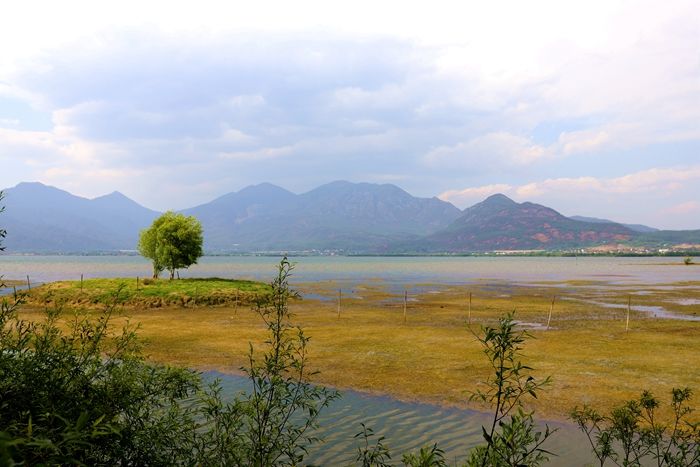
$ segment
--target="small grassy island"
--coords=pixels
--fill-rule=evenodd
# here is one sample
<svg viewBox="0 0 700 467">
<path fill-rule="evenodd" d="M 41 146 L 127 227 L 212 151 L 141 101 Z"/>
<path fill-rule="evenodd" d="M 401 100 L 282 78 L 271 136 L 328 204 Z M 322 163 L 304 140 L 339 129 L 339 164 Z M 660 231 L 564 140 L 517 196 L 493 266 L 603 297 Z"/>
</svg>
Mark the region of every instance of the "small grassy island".
<svg viewBox="0 0 700 467">
<path fill-rule="evenodd" d="M 180 306 L 251 305 L 262 295 L 270 292 L 269 285 L 253 281 L 216 278 L 192 278 L 175 280 L 124 278 L 101 278 L 72 281 L 60 281 L 46 284 L 31 290 L 26 297 L 27 304 L 36 305 L 59 304 L 75 306 L 101 307 L 115 301 L 127 307 L 154 308 L 170 306 Z"/>
</svg>

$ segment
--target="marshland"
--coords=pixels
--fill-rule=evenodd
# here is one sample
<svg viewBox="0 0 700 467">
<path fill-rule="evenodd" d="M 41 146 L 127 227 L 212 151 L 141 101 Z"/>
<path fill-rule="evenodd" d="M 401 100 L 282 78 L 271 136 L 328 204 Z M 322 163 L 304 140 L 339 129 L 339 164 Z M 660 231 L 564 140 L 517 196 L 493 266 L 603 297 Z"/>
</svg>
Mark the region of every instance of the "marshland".
<svg viewBox="0 0 700 467">
<path fill-rule="evenodd" d="M 470 422 L 455 423 L 452 429 L 426 422 L 437 413 L 469 410 L 474 424 L 489 407 L 469 400 L 469 395 L 480 389 L 492 370 L 477 337 L 482 326 L 495 326 L 504 313 L 513 312 L 517 328 L 532 335 L 523 346 L 524 359 L 537 378 L 553 378 L 537 399 L 527 401 L 527 408 L 536 411 L 538 419 L 561 426 L 560 440 L 553 439 L 553 448 L 572 462 L 587 462 L 585 445 L 578 442 L 574 450 L 568 440 L 581 438 L 568 415 L 574 407 L 586 404 L 606 412 L 648 389 L 664 399 L 674 387 L 700 388 L 700 371 L 694 363 L 700 350 L 700 269 L 664 258 L 407 258 L 295 257 L 290 286 L 301 294 L 288 303 L 293 322 L 309 336 L 308 353 L 314 383 L 350 392 L 354 424 L 364 407 L 370 406 L 390 420 L 397 403 L 426 414 L 415 423 L 424 427 L 423 439 L 399 423 L 380 422 L 379 430 L 396 446 L 414 450 L 426 436 L 443 436 L 449 459 L 456 459 L 480 439 Z M 112 320 L 117 328 L 128 322 L 139 324 L 138 333 L 149 361 L 216 373 L 235 387 L 246 387 L 237 377 L 247 365 L 249 345 L 263 347 L 268 329 L 254 310 L 256 298 L 269 290 L 264 277 L 274 275 L 274 257 L 206 257 L 176 280 L 147 280 L 148 264 L 138 257 L 7 257 L 8 285 L 28 285 L 19 278 L 33 277 L 21 316 L 41 321 L 45 307 L 62 306 L 67 320 L 75 311 L 97 315 L 119 289 L 119 308 Z M 315 451 L 317 458 L 325 462 L 350 461 L 356 447 L 350 434 L 356 427 L 335 426 L 328 449 Z M 107 272 L 112 279 L 92 277 Z M 219 275 L 226 279 L 203 279 Z"/>
</svg>

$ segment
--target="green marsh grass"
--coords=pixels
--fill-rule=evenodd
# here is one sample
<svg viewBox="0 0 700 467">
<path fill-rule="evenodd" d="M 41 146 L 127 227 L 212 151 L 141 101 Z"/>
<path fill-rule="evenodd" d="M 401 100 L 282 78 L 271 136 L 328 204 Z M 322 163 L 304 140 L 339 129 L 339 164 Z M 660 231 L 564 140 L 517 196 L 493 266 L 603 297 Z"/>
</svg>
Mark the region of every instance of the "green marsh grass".
<svg viewBox="0 0 700 467">
<path fill-rule="evenodd" d="M 256 298 L 269 292 L 269 286 L 260 282 L 214 278 L 193 278 L 172 280 L 133 278 L 112 278 L 110 279 L 88 279 L 81 281 L 62 281 L 46 284 L 33 289 L 26 297 L 29 304 L 45 304 L 57 303 L 76 306 L 104 306 L 112 300 L 116 291 L 119 291 L 119 301 L 125 306 L 149 308 L 167 306 L 246 305 L 253 304 Z"/>
</svg>

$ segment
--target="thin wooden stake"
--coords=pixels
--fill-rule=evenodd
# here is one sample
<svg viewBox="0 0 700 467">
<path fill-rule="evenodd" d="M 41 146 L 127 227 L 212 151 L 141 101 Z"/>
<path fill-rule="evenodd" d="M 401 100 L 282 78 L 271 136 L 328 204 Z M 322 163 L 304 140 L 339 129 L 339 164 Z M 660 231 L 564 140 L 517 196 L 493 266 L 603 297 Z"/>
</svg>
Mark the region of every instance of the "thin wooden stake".
<svg viewBox="0 0 700 467">
<path fill-rule="evenodd" d="M 30 280 L 29 275 L 25 276 L 27 277 L 27 284 L 28 290 L 31 290 Z"/>
<path fill-rule="evenodd" d="M 342 295 L 342 291 L 340 288 L 338 291 L 337 310 L 337 316 L 338 320 L 340 318 L 341 308 Z"/>
<path fill-rule="evenodd" d="M 235 299 L 234 314 L 237 315 L 237 313 L 239 302 L 239 289 L 236 289 L 235 295 Z"/>
<path fill-rule="evenodd" d="M 551 319 L 554 306 L 555 302 L 556 296 L 553 296 L 551 304 L 548 318 L 547 325 L 546 329 L 549 330 L 550 326 Z"/>
<path fill-rule="evenodd" d="M 136 280 L 136 290 L 138 293 L 139 289 L 139 278 L 137 275 Z"/>
<path fill-rule="evenodd" d="M 468 325 L 471 325 L 471 318 L 472 300 L 472 292 L 469 292 L 468 311 Z"/>
<path fill-rule="evenodd" d="M 80 285 L 80 289 L 82 293 L 83 290 L 83 275 L 81 272 Z"/>
<path fill-rule="evenodd" d="M 404 297 L 404 305 L 403 309 L 404 317 L 404 323 L 406 323 L 407 319 L 407 290 L 405 290 Z"/>
<path fill-rule="evenodd" d="M 17 298 L 17 293 L 16 286 L 13 285 L 13 291 L 14 299 L 16 302 Z"/>
<path fill-rule="evenodd" d="M 627 314 L 626 323 L 626 333 L 629 329 L 629 324 L 631 305 L 631 295 L 629 295 L 628 298 Z"/>
</svg>

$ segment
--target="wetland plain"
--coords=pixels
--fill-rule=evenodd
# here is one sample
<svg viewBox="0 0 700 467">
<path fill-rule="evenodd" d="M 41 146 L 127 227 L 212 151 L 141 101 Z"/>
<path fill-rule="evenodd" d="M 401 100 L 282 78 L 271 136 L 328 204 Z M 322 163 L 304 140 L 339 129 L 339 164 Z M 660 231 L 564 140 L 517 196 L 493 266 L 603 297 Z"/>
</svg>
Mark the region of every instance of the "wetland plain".
<svg viewBox="0 0 700 467">
<path fill-rule="evenodd" d="M 648 258 L 569 259 L 565 258 L 476 258 L 391 258 L 383 262 L 376 258 L 299 258 L 293 286 L 303 297 L 290 302 L 294 323 L 302 327 L 309 338 L 310 365 L 318 372 L 313 381 L 355 393 L 386 398 L 397 403 L 429 404 L 439 410 L 487 409 L 469 402 L 469 394 L 478 389 L 491 370 L 475 336 L 481 325 L 492 325 L 506 312 L 514 311 L 521 328 L 533 335 L 524 345 L 525 363 L 534 368 L 537 377 L 552 376 L 552 382 L 529 407 L 536 410 L 538 418 L 567 424 L 570 410 L 586 403 L 604 412 L 648 389 L 665 401 L 673 387 L 700 388 L 700 370 L 696 364 L 700 346 L 700 281 L 694 279 L 700 269 Z M 247 362 L 249 344 L 261 348 L 267 331 L 250 305 L 233 303 L 209 305 L 193 300 L 166 302 L 143 301 L 125 305 L 115 318 L 115 326 L 138 323 L 138 333 L 150 360 L 228 375 L 239 375 Z M 264 273 L 273 269 L 275 258 L 228 258 L 228 266 L 221 258 L 207 259 L 186 274 L 190 276 L 220 275 L 228 267 L 230 277 L 264 280 Z M 119 268 L 106 263 L 104 270 L 115 276 L 125 276 L 142 267 L 136 258 L 125 262 L 122 257 Z M 86 313 L 99 313 L 99 306 L 63 298 L 68 312 L 75 304 Z M 43 304 L 31 303 L 22 310 L 23 315 L 41 320 Z M 87 259 L 78 257 L 68 269 L 92 267 L 97 275 L 100 269 Z M 483 267 L 490 277 L 477 277 L 479 266 Z M 433 274 L 441 263 L 448 271 L 443 274 Z M 455 434 L 436 430 L 455 442 Z M 335 447 L 342 454 L 347 456 L 348 446 Z M 123 281 L 133 288 L 135 281 L 127 276 Z M 502 267 L 514 268 L 511 278 Z M 565 441 L 558 451 L 567 454 Z M 568 453 L 580 460 L 584 454 Z M 383 403 L 395 411 L 393 403 Z"/>
</svg>

